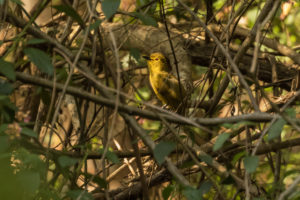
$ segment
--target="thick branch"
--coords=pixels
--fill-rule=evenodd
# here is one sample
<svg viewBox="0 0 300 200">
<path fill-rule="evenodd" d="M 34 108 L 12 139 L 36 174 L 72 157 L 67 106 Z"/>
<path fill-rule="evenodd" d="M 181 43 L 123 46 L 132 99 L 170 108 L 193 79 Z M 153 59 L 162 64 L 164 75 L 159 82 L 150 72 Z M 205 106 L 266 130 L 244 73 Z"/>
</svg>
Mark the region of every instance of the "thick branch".
<svg viewBox="0 0 300 200">
<path fill-rule="evenodd" d="M 105 29 L 111 28 L 115 35 L 116 39 L 121 46 L 122 49 L 127 50 L 135 47 L 144 53 L 149 53 L 155 51 L 160 51 L 166 53 L 172 60 L 171 50 L 168 44 L 168 40 L 164 30 L 149 26 L 138 25 L 106 24 L 102 27 Z M 176 51 L 176 55 L 178 59 L 181 76 L 184 79 L 190 80 L 190 68 L 191 64 L 195 64 L 208 67 L 211 56 L 213 52 L 214 44 L 207 44 L 203 41 L 197 41 L 191 42 L 191 43 L 186 50 L 184 45 L 191 40 L 183 38 L 180 34 L 175 34 L 173 31 L 172 38 Z M 290 68 L 280 63 L 276 63 L 278 69 L 279 81 L 278 86 L 282 87 L 289 90 L 291 81 L 297 73 L 297 69 Z M 27 32 L 35 37 L 45 39 L 52 45 L 60 49 L 71 58 L 74 57 L 70 50 L 61 44 L 55 39 L 35 27 L 28 25 Z M 272 66 L 266 58 L 260 58 L 258 62 L 259 69 L 258 78 L 265 82 L 271 83 Z M 25 21 L 17 17 L 11 13 L 8 13 L 6 19 L 7 22 L 19 28 L 24 28 L 27 24 Z M 249 63 L 251 63 L 252 55 L 248 55 L 246 54 L 240 62 L 239 67 L 242 73 L 247 73 L 249 67 Z M 279 49 L 279 45 L 274 43 L 273 44 L 274 50 Z M 242 30 L 237 33 L 245 35 L 246 30 Z M 271 43 L 271 39 L 265 39 L 266 43 Z M 235 56 L 235 51 L 231 50 L 231 55 Z M 218 56 L 221 61 L 223 56 L 219 54 Z M 284 46 L 284 49 L 289 48 Z M 275 48 L 274 45 L 278 46 Z"/>
<path fill-rule="evenodd" d="M 255 113 L 238 116 L 236 116 L 225 118 L 195 118 L 184 120 L 182 116 L 176 117 L 176 113 L 171 113 L 172 115 L 161 113 L 153 112 L 155 111 L 142 110 L 135 107 L 122 104 L 119 104 L 119 111 L 126 113 L 130 115 L 138 115 L 150 119 L 157 120 L 161 120 L 161 117 L 170 122 L 176 123 L 178 124 L 193 125 L 194 122 L 200 125 L 211 126 L 219 125 L 225 123 L 236 123 L 244 121 L 261 122 L 268 122 L 278 115 L 273 115 L 265 113 Z M 115 101 L 111 99 L 111 100 L 103 97 L 94 95 L 88 92 L 86 92 L 78 88 L 79 87 L 68 86 L 66 93 L 76 96 L 80 98 L 88 100 L 98 104 L 106 106 L 112 108 L 115 106 Z M 27 83 L 42 86 L 48 88 L 53 88 L 53 82 L 45 79 L 22 73 L 18 72 L 17 71 L 16 76 L 17 80 Z M 63 84 L 59 83 L 56 83 L 56 87 L 57 91 L 61 91 L 63 88 Z"/>
<path fill-rule="evenodd" d="M 278 76 L 278 83 L 272 83 L 272 67 L 270 62 L 265 58 L 258 58 L 258 79 L 263 81 L 267 83 L 271 83 L 284 89 L 290 90 L 292 80 L 297 74 L 297 69 L 289 67 L 279 62 L 276 63 L 276 67 Z M 215 44 L 211 43 L 205 44 L 202 40 L 191 45 L 188 51 L 192 59 L 192 63 L 197 65 L 204 66 L 209 66 L 209 61 L 214 50 Z M 253 55 L 251 54 L 245 54 L 243 58 L 239 64 L 239 68 L 243 74 L 247 75 Z M 221 60 L 222 56 L 219 52 L 217 60 Z M 235 54 L 235 50 L 231 50 L 231 55 Z"/>
</svg>

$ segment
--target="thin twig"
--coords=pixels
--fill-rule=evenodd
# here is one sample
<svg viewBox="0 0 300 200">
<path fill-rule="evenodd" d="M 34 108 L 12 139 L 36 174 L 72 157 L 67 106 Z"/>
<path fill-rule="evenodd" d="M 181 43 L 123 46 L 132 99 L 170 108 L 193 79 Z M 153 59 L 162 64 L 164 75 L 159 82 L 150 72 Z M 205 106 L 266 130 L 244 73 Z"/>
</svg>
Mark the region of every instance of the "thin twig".
<svg viewBox="0 0 300 200">
<path fill-rule="evenodd" d="M 177 0 L 177 2 L 183 6 L 192 16 L 194 16 L 198 23 L 202 26 L 212 39 L 213 39 L 220 49 L 229 62 L 233 69 L 237 74 L 241 83 L 245 88 L 248 94 L 252 104 L 254 108 L 258 113 L 260 110 L 257 104 L 250 88 L 240 71 L 238 67 L 229 54 L 221 43 L 218 39 L 207 27 L 199 18 L 198 16 L 189 9 L 189 7 L 180 0 Z"/>
<path fill-rule="evenodd" d="M 298 184 L 299 182 L 300 184 L 300 176 L 298 176 L 294 181 L 286 190 L 281 193 L 278 199 L 279 200 L 284 200 L 285 198 L 285 197 L 289 196 L 289 195 L 294 189 Z"/>
</svg>

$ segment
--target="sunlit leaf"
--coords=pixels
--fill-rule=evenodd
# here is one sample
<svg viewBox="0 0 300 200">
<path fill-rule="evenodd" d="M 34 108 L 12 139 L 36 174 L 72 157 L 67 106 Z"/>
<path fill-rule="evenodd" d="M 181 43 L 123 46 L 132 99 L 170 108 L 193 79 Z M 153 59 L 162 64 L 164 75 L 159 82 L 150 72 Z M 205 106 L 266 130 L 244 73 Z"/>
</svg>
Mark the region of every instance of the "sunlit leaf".
<svg viewBox="0 0 300 200">
<path fill-rule="evenodd" d="M 220 126 L 222 126 L 227 129 L 231 129 L 233 126 L 233 124 L 229 123 L 225 123 Z"/>
<path fill-rule="evenodd" d="M 285 172 L 284 172 L 283 176 L 284 178 L 291 175 L 296 175 L 300 174 L 300 169 L 291 169 L 293 170 L 289 170 Z"/>
<path fill-rule="evenodd" d="M 149 88 L 147 87 L 142 87 L 137 89 L 138 91 L 139 92 L 135 93 L 136 98 L 138 101 L 149 100 L 151 96 L 151 92 Z"/>
</svg>

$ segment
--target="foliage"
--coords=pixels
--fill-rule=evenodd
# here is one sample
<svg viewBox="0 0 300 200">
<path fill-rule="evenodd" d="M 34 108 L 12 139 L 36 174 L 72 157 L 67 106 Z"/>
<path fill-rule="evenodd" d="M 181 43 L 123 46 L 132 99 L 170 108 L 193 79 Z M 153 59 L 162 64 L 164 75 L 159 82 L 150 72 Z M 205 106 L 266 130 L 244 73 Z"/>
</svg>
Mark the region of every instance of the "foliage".
<svg viewBox="0 0 300 200">
<path fill-rule="evenodd" d="M 106 199 L 108 194 L 111 199 L 136 199 L 150 195 L 147 199 L 299 199 L 299 130 L 299 42 L 300 2 L 293 0 L 237 1 L 151 0 L 121 0 L 85 1 L 52 1 L 48 4 L 29 5 L 32 1 L 0 1 L 0 72 L 0 199 Z M 184 112 L 179 112 L 162 104 L 151 88 L 145 57 L 154 52 L 162 52 L 172 67 L 166 74 L 187 91 L 181 100 Z"/>
</svg>

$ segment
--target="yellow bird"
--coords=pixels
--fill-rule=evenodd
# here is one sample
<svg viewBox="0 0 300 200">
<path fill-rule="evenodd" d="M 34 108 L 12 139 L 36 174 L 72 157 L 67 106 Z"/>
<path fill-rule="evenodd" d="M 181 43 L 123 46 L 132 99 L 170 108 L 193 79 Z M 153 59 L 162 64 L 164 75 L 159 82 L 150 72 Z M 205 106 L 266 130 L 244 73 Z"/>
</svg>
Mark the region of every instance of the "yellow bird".
<svg viewBox="0 0 300 200">
<path fill-rule="evenodd" d="M 171 109 L 177 110 L 181 110 L 181 109 L 186 92 L 182 85 L 180 89 L 177 78 L 171 74 L 171 67 L 169 62 L 167 58 L 161 53 L 153 53 L 149 56 L 143 56 L 147 61 L 148 66 L 150 74 L 149 75 L 149 79 L 152 87 L 155 93 L 158 98 L 163 104 L 167 104 Z M 181 88 L 181 93 L 180 91 Z"/>
</svg>

